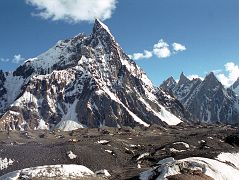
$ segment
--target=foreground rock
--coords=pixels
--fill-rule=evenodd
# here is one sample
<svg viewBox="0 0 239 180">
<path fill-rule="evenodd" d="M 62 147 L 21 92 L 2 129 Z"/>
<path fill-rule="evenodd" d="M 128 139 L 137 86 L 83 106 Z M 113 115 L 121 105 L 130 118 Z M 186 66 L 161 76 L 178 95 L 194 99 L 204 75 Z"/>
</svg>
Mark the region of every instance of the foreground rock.
<svg viewBox="0 0 239 180">
<path fill-rule="evenodd" d="M 26 168 L 50 165 L 71 164 L 82 165 L 99 174 L 107 170 L 110 175 L 102 178 L 113 179 L 139 179 L 139 174 L 152 168 L 158 166 L 157 163 L 165 158 L 172 157 L 175 161 L 195 157 L 206 158 L 224 162 L 228 161 L 227 165 L 234 166 L 238 166 L 236 158 L 231 154 L 239 152 L 238 139 L 234 138 L 233 141 L 227 141 L 228 137 L 237 137 L 239 132 L 237 127 L 229 126 L 190 126 L 184 125 L 174 126 L 166 128 L 154 125 L 149 128 L 145 128 L 135 127 L 134 129 L 127 127 L 118 128 L 90 129 L 81 129 L 70 132 L 56 131 L 51 132 L 45 131 L 31 131 L 25 132 L 11 131 L 10 134 L 0 130 L 0 159 L 7 159 L 3 165 L 0 174 L 1 176 L 7 173 Z M 183 175 L 176 174 L 176 178 L 180 176 L 189 177 L 193 175 L 202 177 L 210 175 L 198 172 L 190 172 L 187 174 L 185 170 Z M 230 155 L 224 154 L 220 154 L 225 151 Z"/>
</svg>

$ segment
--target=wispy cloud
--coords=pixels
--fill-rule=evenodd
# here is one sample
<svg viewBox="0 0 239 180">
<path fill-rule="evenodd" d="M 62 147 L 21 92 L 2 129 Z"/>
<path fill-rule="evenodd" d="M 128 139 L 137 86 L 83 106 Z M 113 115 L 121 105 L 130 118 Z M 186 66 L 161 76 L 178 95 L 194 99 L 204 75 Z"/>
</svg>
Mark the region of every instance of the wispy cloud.
<svg viewBox="0 0 239 180">
<path fill-rule="evenodd" d="M 12 62 L 17 64 L 25 60 L 26 59 L 22 57 L 21 54 L 16 54 L 18 55 L 14 55 L 14 58 L 13 56 Z"/>
<path fill-rule="evenodd" d="M 179 43 L 175 43 L 175 42 L 171 44 L 171 46 L 165 41 L 162 39 L 160 39 L 157 43 L 153 45 L 153 49 L 151 51 L 149 50 L 144 50 L 144 52 L 142 53 L 134 53 L 131 55 L 129 55 L 130 58 L 135 60 L 144 59 L 148 59 L 152 57 L 153 57 L 154 54 L 158 59 L 166 58 L 170 57 L 173 54 L 177 54 L 175 53 L 181 52 L 186 50 L 186 47 L 183 45 Z"/>
<path fill-rule="evenodd" d="M 104 20 L 111 18 L 112 14 L 116 7 L 117 0 L 26 0 L 26 3 L 35 7 L 36 7 L 36 12 L 33 13 L 33 15 L 39 16 L 43 18 L 44 19 L 50 19 L 54 21 L 63 20 L 67 22 L 71 22 L 76 23 L 83 21 L 91 21 L 97 18 Z"/>
<path fill-rule="evenodd" d="M 8 59 L 2 58 L 0 58 L 0 61 L 3 62 L 9 62 L 11 60 L 7 58 Z"/>
<path fill-rule="evenodd" d="M 131 55 L 129 55 L 130 58 L 135 60 L 144 59 L 148 59 L 152 57 L 153 55 L 154 54 L 150 51 L 146 50 L 145 49 L 143 53 L 135 53 Z"/>
<path fill-rule="evenodd" d="M 16 64 L 20 63 L 26 59 L 22 57 L 21 54 L 16 54 L 18 55 L 14 55 L 12 59 L 6 58 L 0 58 L 0 61 L 3 62 L 9 62 L 16 63 Z"/>
<path fill-rule="evenodd" d="M 202 80 L 204 79 L 204 78 L 196 74 L 191 74 L 193 75 L 188 75 L 187 77 L 189 80 L 198 79 L 198 78 Z"/>
<path fill-rule="evenodd" d="M 216 74 L 217 77 L 220 82 L 221 80 L 221 82 L 225 87 L 229 87 L 236 81 L 239 76 L 239 66 L 237 65 L 233 62 L 229 62 L 224 65 L 225 69 L 224 71 L 218 71 Z"/>
</svg>

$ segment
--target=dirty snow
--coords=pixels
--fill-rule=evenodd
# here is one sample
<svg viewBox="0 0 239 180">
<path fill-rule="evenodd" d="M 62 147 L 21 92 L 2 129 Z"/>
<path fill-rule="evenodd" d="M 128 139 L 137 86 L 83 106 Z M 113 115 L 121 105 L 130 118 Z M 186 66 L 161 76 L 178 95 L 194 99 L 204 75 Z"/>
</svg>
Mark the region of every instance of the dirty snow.
<svg viewBox="0 0 239 180">
<path fill-rule="evenodd" d="M 70 131 L 82 128 L 86 127 L 85 126 L 78 122 L 78 120 L 76 112 L 76 106 L 78 101 L 76 99 L 72 105 L 69 105 L 68 109 L 67 114 L 64 115 L 61 121 L 57 124 L 55 128 L 65 131 Z"/>
<path fill-rule="evenodd" d="M 99 144 L 108 144 L 110 142 L 107 140 L 100 140 L 96 142 Z"/>
<path fill-rule="evenodd" d="M 143 180 L 148 180 L 149 177 L 153 174 L 155 170 L 159 172 L 160 172 L 156 180 L 160 180 L 167 179 L 167 176 L 179 174 L 181 174 L 180 170 L 183 168 L 194 170 L 198 170 L 207 175 L 217 180 L 238 180 L 239 174 L 239 157 L 238 153 L 233 154 L 229 153 L 221 153 L 217 158 L 217 160 L 207 158 L 199 157 L 192 157 L 184 159 L 178 160 L 174 160 L 174 158 L 167 158 L 162 160 L 158 162 L 158 166 L 151 169 L 140 174 L 140 179 Z M 230 162 L 235 165 L 233 165 L 226 163 L 222 163 L 224 162 Z"/>
<path fill-rule="evenodd" d="M 102 170 L 96 171 L 95 174 L 98 175 L 102 175 L 108 177 L 110 177 L 111 176 L 109 172 L 107 171 L 109 170 L 104 169 Z"/>
<path fill-rule="evenodd" d="M 220 153 L 216 159 L 222 162 L 229 162 L 235 165 L 235 166 L 239 168 L 239 153 Z"/>
<path fill-rule="evenodd" d="M 146 153 L 144 153 L 140 155 L 137 159 L 137 161 L 141 160 L 141 159 L 150 155 L 148 152 Z"/>
<path fill-rule="evenodd" d="M 182 144 L 183 145 L 187 148 L 191 147 L 189 146 L 190 145 L 184 142 L 174 142 L 176 143 L 172 143 L 176 145 L 177 144 Z"/>
<path fill-rule="evenodd" d="M 48 166 L 43 166 L 28 168 L 21 170 L 15 171 L 4 175 L 0 177 L 0 179 L 15 180 L 19 179 L 19 175 L 22 174 L 26 175 L 25 176 L 25 177 L 34 178 L 50 178 L 59 177 L 67 179 L 69 177 L 74 178 L 88 176 L 94 175 L 94 174 L 91 170 L 84 166 L 80 165 L 50 165 Z"/>
</svg>

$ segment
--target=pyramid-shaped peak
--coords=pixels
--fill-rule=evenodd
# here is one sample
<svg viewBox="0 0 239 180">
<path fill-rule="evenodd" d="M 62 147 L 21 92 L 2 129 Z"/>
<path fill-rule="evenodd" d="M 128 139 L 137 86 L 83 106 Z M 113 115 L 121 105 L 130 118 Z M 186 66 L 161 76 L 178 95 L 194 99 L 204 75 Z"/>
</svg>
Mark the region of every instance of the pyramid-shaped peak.
<svg viewBox="0 0 239 180">
<path fill-rule="evenodd" d="M 174 77 L 172 76 L 170 76 L 167 80 L 171 81 L 175 81 Z"/>
<path fill-rule="evenodd" d="M 171 76 L 169 78 L 164 81 L 172 84 L 176 84 L 176 83 L 175 79 Z"/>
<path fill-rule="evenodd" d="M 169 78 L 164 81 L 163 82 L 160 86 L 160 88 L 164 89 L 165 90 L 170 90 L 174 88 L 177 83 L 176 83 L 175 79 L 171 76 Z"/>
<path fill-rule="evenodd" d="M 103 30 L 113 37 L 107 25 L 106 25 L 101 21 L 99 19 L 95 19 L 95 21 L 93 29 L 93 33 L 96 33 Z"/>
<path fill-rule="evenodd" d="M 180 74 L 180 78 L 178 84 L 180 85 L 185 84 L 191 81 L 185 76 L 183 72 Z"/>
<path fill-rule="evenodd" d="M 206 74 L 205 80 L 217 80 L 218 81 L 214 73 L 212 72 L 210 72 L 207 76 Z"/>
<path fill-rule="evenodd" d="M 210 72 L 205 78 L 203 82 L 205 83 L 203 84 L 207 84 L 212 87 L 219 85 L 223 86 L 222 85 L 221 82 L 218 80 L 213 72 Z"/>
</svg>

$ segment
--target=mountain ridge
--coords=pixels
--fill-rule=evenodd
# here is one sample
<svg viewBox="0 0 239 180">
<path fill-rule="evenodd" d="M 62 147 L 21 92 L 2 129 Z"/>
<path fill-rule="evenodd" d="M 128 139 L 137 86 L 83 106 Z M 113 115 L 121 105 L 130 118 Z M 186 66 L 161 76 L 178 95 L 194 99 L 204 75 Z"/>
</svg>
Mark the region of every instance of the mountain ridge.
<svg viewBox="0 0 239 180">
<path fill-rule="evenodd" d="M 178 83 L 174 82 L 173 86 L 167 86 L 168 82 L 171 77 L 162 83 L 160 87 L 169 92 L 173 95 L 178 98 L 178 99 L 183 105 L 185 109 L 191 113 L 192 117 L 191 121 L 207 123 L 216 123 L 235 124 L 239 124 L 239 107 L 238 109 L 239 103 L 238 98 L 231 88 L 226 89 L 216 77 L 214 73 L 210 72 L 202 81 L 200 78 L 195 78 L 191 80 L 187 79 L 183 74 L 180 75 L 180 79 Z"/>
<path fill-rule="evenodd" d="M 94 25 L 92 34 L 88 36 L 80 34 L 71 39 L 60 41 L 54 46 L 47 51 L 36 57 L 27 60 L 12 73 L 10 75 L 5 73 L 4 77 L 0 83 L 7 91 L 0 96 L 2 102 L 7 102 L 1 106 L 2 115 L 0 121 L 1 129 L 46 129 L 59 128 L 65 130 L 71 130 L 86 127 L 93 127 L 110 126 L 114 127 L 127 126 L 133 127 L 137 125 L 149 126 L 154 123 L 164 125 L 175 125 L 179 123 L 184 119 L 185 113 L 179 102 L 172 97 L 161 90 L 157 92 L 143 70 L 138 67 L 135 62 L 128 57 L 116 41 L 106 25 L 96 19 Z M 15 87 L 7 86 L 13 82 L 16 82 Z M 16 96 L 9 96 L 13 90 Z M 181 107 L 181 109 L 171 109 L 176 106 Z"/>
</svg>

